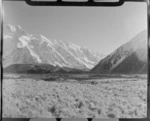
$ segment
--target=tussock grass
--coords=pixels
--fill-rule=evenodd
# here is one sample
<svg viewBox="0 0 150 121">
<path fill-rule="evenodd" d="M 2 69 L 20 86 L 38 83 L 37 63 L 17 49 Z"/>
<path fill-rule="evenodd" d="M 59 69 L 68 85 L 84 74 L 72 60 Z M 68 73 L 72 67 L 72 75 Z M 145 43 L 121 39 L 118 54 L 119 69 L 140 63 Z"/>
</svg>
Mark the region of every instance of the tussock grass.
<svg viewBox="0 0 150 121">
<path fill-rule="evenodd" d="M 3 117 L 10 117 L 14 118 L 18 117 L 23 118 L 23 117 L 28 118 L 26 117 L 33 118 L 55 118 L 53 117 L 62 118 L 145 118 L 147 110 L 147 78 L 142 79 L 137 77 L 135 78 L 118 78 L 96 79 L 86 80 L 86 83 L 72 79 L 68 79 L 63 82 L 62 79 L 57 81 L 47 81 L 36 79 L 3 79 Z"/>
</svg>

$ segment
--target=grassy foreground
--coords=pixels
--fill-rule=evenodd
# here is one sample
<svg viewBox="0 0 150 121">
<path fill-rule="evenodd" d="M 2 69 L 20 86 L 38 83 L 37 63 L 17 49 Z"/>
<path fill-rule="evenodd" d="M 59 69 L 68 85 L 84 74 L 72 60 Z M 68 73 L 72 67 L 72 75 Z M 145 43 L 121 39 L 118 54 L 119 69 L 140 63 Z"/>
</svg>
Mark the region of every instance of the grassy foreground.
<svg viewBox="0 0 150 121">
<path fill-rule="evenodd" d="M 68 79 L 62 80 L 62 79 L 54 81 L 45 81 L 41 79 L 21 78 L 23 79 L 11 79 L 11 78 L 3 80 L 3 117 L 7 117 L 16 118 L 16 117 L 23 118 L 52 118 L 56 117 L 63 118 L 91 118 L 89 117 L 96 118 L 145 118 L 147 111 L 147 78 L 142 78 L 136 77 L 134 78 L 115 78 L 93 79 L 80 81 L 75 79 Z"/>
</svg>

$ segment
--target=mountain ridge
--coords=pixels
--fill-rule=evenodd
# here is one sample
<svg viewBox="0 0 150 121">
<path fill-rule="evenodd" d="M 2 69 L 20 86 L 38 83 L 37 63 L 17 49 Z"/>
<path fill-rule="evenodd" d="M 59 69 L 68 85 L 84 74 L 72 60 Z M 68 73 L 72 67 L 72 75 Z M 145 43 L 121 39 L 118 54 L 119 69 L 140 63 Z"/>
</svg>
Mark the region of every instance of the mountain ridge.
<svg viewBox="0 0 150 121">
<path fill-rule="evenodd" d="M 64 42 L 55 40 L 51 40 L 42 35 L 37 35 L 35 36 L 25 32 L 21 26 L 14 26 L 9 24 L 4 26 L 4 50 L 3 63 L 4 67 L 7 67 L 13 64 L 49 64 L 53 66 L 66 67 L 71 68 L 84 70 L 88 70 L 95 66 L 103 56 L 101 53 L 101 55 L 97 53 L 93 52 L 90 51 L 86 48 L 81 47 L 70 42 Z"/>
<path fill-rule="evenodd" d="M 110 54 L 101 60 L 90 72 L 95 73 L 115 73 L 131 74 L 138 73 L 147 73 L 147 37 L 147 31 L 145 30 L 138 34 L 129 41 L 126 43 L 122 45 Z"/>
<path fill-rule="evenodd" d="M 14 26 L 9 24 L 4 27 L 4 42 L 3 67 L 9 72 L 8 70 L 13 68 L 20 67 L 18 68 L 24 67 L 23 65 L 27 66 L 25 71 L 32 70 L 37 71 L 39 70 L 34 70 L 33 66 L 29 65 L 34 65 L 37 69 L 44 69 L 40 71 L 47 72 L 81 72 L 85 72 L 89 71 L 90 73 L 103 74 L 124 74 L 147 73 L 147 37 L 147 31 L 145 30 L 141 32 L 135 36 L 129 41 L 119 47 L 114 51 L 107 56 L 101 55 L 95 52 L 93 52 L 88 49 L 84 47 L 81 47 L 70 42 L 66 42 L 55 40 L 51 40 L 42 35 L 32 35 L 23 30 L 22 26 Z M 47 70 L 45 70 L 45 65 L 49 67 Z M 44 67 L 41 68 L 42 64 Z"/>
</svg>

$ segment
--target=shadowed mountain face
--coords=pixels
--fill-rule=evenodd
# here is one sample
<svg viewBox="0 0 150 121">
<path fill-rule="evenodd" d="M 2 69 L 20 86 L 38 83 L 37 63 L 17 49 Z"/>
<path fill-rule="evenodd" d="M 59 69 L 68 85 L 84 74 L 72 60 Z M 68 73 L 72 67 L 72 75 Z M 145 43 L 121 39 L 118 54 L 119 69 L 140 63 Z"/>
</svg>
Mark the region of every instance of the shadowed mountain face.
<svg viewBox="0 0 150 121">
<path fill-rule="evenodd" d="M 4 43 L 3 48 L 4 46 L 3 61 L 3 67 L 5 68 L 11 65 L 16 64 L 31 64 L 36 65 L 43 64 L 47 64 L 55 67 L 56 66 L 62 68 L 66 67 L 67 68 L 79 69 L 84 70 L 88 70 L 94 67 L 99 61 L 103 56 L 97 53 L 95 53 L 91 51 L 86 48 L 79 47 L 79 46 L 69 42 L 65 42 L 54 40 L 50 40 L 45 37 L 41 35 L 39 36 L 35 36 L 31 35 L 24 31 L 22 27 L 18 26 L 8 25 L 6 25 L 4 29 Z"/>
<path fill-rule="evenodd" d="M 83 73 L 84 71 L 77 69 L 70 68 L 66 67 L 62 67 L 54 66 L 47 64 L 35 64 L 37 65 L 29 64 L 15 64 L 11 65 L 5 68 L 4 71 L 4 72 L 9 73 L 16 73 L 20 74 L 18 73 L 22 74 L 20 73 L 31 74 L 38 74 L 53 73 L 57 73 L 55 72 L 60 73 Z"/>
<path fill-rule="evenodd" d="M 117 49 L 112 53 L 100 61 L 91 71 L 93 73 L 98 73 L 102 74 L 109 73 L 126 74 L 136 74 L 147 73 L 147 31 L 143 31 L 136 36 L 130 41 L 124 44 Z"/>
</svg>

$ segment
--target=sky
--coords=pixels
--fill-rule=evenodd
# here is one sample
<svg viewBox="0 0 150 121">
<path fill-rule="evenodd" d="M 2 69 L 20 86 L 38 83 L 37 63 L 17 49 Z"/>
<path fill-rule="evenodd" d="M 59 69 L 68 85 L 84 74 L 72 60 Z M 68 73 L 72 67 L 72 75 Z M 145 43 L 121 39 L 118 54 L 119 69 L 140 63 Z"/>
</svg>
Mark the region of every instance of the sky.
<svg viewBox="0 0 150 121">
<path fill-rule="evenodd" d="M 45 7 L 41 6 L 30 6 L 23 2 L 16 2 L 4 1 L 4 24 L 20 25 L 24 30 L 31 34 L 36 35 L 43 35 L 51 40 L 55 40 L 53 39 L 64 41 L 68 41 L 78 45 L 82 47 L 86 47 L 93 51 L 101 53 L 106 55 L 110 53 L 116 49 L 123 44 L 130 40 L 140 32 L 147 29 L 147 4 L 143 2 L 143 3 L 136 2 L 136 3 L 131 2 L 127 2 L 122 5 L 123 6 L 115 7 L 59 7 L 49 6 Z"/>
</svg>

